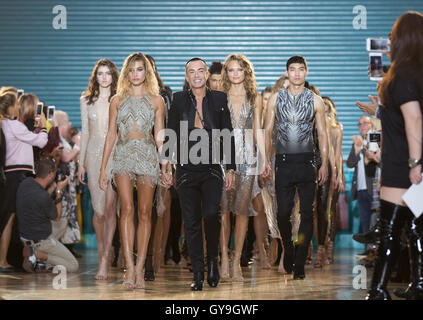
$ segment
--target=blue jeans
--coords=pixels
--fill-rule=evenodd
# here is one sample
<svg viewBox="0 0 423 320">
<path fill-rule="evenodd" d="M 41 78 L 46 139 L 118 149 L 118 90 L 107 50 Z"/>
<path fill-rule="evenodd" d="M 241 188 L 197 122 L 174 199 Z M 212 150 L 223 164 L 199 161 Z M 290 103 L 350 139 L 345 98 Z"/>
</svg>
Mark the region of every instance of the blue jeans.
<svg viewBox="0 0 423 320">
<path fill-rule="evenodd" d="M 369 231 L 370 225 L 370 220 L 372 212 L 371 208 L 372 200 L 372 196 L 366 191 L 368 190 L 361 190 L 359 191 L 358 192 L 358 199 L 357 197 L 359 207 L 360 215 L 360 220 L 363 234 Z"/>
</svg>

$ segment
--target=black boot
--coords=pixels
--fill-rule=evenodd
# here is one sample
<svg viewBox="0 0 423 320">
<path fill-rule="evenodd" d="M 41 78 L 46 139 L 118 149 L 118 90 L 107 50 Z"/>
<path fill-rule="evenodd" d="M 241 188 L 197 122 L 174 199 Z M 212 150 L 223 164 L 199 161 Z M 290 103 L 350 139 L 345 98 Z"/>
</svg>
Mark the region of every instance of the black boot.
<svg viewBox="0 0 423 320">
<path fill-rule="evenodd" d="M 378 221 L 374 227 L 367 232 L 366 233 L 356 234 L 353 235 L 353 239 L 358 242 L 360 243 L 367 244 L 372 244 L 376 243 L 380 233 L 380 222 L 378 219 Z"/>
<path fill-rule="evenodd" d="M 191 285 L 191 290 L 194 291 L 202 291 L 204 278 L 204 272 L 195 272 L 194 275 L 193 281 Z"/>
<path fill-rule="evenodd" d="M 219 283 L 220 277 L 218 269 L 218 265 L 217 258 L 207 258 L 207 267 L 208 265 L 207 274 L 207 281 L 211 288 L 212 287 L 217 287 L 218 283 Z"/>
<path fill-rule="evenodd" d="M 408 300 L 423 300 L 423 222 L 422 217 L 418 219 L 412 219 L 408 225 L 408 246 L 409 250 L 410 270 L 410 275 L 411 281 L 406 290 L 398 289 L 394 291 L 394 294 L 400 298 L 404 298 Z"/>
<path fill-rule="evenodd" d="M 301 280 L 305 279 L 305 270 L 304 265 L 295 265 L 294 272 L 293 280 Z"/>
<path fill-rule="evenodd" d="M 371 288 L 365 300 L 392 300 L 387 290 L 387 284 L 391 275 L 391 270 L 399 251 L 400 239 L 400 233 L 409 212 L 409 208 L 401 206 L 382 200 L 380 200 L 380 237 L 378 240 L 378 247 L 376 253 L 374 270 L 371 284 Z"/>
<path fill-rule="evenodd" d="M 152 263 L 152 261 L 153 259 L 151 254 L 147 254 L 145 264 L 144 280 L 147 281 L 154 281 L 155 279 L 154 269 Z"/>
</svg>

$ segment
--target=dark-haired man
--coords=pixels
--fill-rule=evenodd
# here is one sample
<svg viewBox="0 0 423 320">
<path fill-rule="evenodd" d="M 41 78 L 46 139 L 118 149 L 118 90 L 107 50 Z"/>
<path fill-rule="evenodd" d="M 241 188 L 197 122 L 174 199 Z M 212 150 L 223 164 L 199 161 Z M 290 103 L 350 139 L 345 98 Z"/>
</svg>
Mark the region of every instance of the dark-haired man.
<svg viewBox="0 0 423 320">
<path fill-rule="evenodd" d="M 34 271 L 37 261 L 41 261 L 53 266 L 57 265 L 61 265 L 65 267 L 67 272 L 76 272 L 79 267 L 78 262 L 72 254 L 65 246 L 52 236 L 52 225 L 51 221 L 60 219 L 62 208 L 61 202 L 64 188 L 67 186 L 68 178 L 62 181 L 58 182 L 56 188 L 51 188 L 56 176 L 56 169 L 54 161 L 50 159 L 44 159 L 38 161 L 36 165 L 36 174 L 35 178 L 29 177 L 22 181 L 18 188 L 17 193 L 16 215 L 18 220 L 18 226 L 21 238 L 25 246 L 23 253 L 24 257 L 23 267 L 26 271 L 30 272 Z M 48 189 L 56 193 L 56 201 L 52 200 L 47 190 Z"/>
<path fill-rule="evenodd" d="M 221 73 L 223 66 L 221 62 L 219 61 L 214 61 L 216 62 L 212 62 L 212 64 L 209 69 L 209 76 L 208 83 L 209 87 L 211 90 L 222 91 L 221 80 Z"/>
<path fill-rule="evenodd" d="M 177 143 L 177 150 L 176 187 L 180 201 L 188 250 L 191 261 L 194 278 L 191 288 L 194 291 L 202 290 L 204 275 L 204 259 L 201 218 L 204 218 L 204 222 L 207 247 L 207 262 L 208 266 L 207 281 L 211 287 L 216 287 L 219 281 L 219 275 L 217 266 L 218 246 L 220 231 L 220 204 L 224 182 L 227 189 L 231 188 L 235 167 L 235 149 L 230 115 L 227 105 L 227 97 L 225 93 L 211 90 L 206 87 L 208 72 L 206 64 L 201 58 L 193 58 L 186 63 L 186 79 L 191 89 L 175 93 L 169 113 L 168 128 L 176 133 Z M 218 140 L 212 134 L 217 130 L 226 130 L 230 137 L 229 155 L 226 155 L 228 173 L 225 177 L 222 168 L 222 162 L 225 152 L 220 152 L 217 159 L 212 145 Z M 169 186 L 171 182 L 171 177 L 164 177 L 165 184 Z M 206 147 L 197 149 L 200 144 Z M 171 172 L 169 167 L 166 172 Z"/>
<path fill-rule="evenodd" d="M 293 56 L 286 62 L 286 67 L 289 84 L 288 88 L 280 90 L 271 96 L 268 103 L 268 109 L 266 122 L 266 169 L 263 175 L 266 179 L 271 173 L 270 161 L 271 137 L 274 127 L 276 131 L 276 163 L 275 182 L 278 210 L 278 224 L 284 246 L 284 268 L 289 273 L 294 272 L 294 279 L 305 279 L 304 266 L 313 230 L 313 207 L 316 184 L 316 168 L 314 162 L 313 126 L 315 125 L 317 130 L 322 163 L 317 176 L 320 186 L 327 180 L 328 174 L 327 162 L 328 156 L 328 140 L 325 123 L 325 109 L 323 100 L 304 86 L 308 70 L 306 60 L 300 56 Z M 292 240 L 292 229 L 290 217 L 294 203 L 295 190 L 299 193 L 301 221 L 295 246 Z"/>
</svg>

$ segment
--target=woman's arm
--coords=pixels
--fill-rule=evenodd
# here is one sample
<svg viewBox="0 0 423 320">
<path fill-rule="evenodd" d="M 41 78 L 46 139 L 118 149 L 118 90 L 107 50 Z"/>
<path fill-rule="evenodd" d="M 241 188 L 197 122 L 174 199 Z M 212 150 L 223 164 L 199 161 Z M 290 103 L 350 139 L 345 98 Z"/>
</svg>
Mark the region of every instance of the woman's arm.
<svg viewBox="0 0 423 320">
<path fill-rule="evenodd" d="M 106 191 L 108 182 L 107 177 L 105 172 L 108 161 L 117 137 L 117 124 L 116 124 L 118 109 L 121 103 L 121 99 L 117 96 L 113 96 L 111 100 L 109 110 L 109 121 L 108 130 L 105 141 L 102 159 L 100 171 L 99 184 L 100 188 L 104 191 Z"/>
<path fill-rule="evenodd" d="M 254 109 L 253 133 L 254 137 L 254 141 L 257 147 L 257 160 L 258 162 L 256 170 L 258 170 L 257 174 L 262 174 L 265 169 L 266 150 L 265 139 L 265 135 L 261 125 L 262 123 L 263 110 L 262 105 L 262 98 L 260 94 L 258 94 L 255 100 Z"/>
<path fill-rule="evenodd" d="M 422 121 L 422 115 L 420 103 L 417 101 L 411 101 L 401 105 L 400 108 L 404 118 L 406 135 L 408 144 L 409 152 L 409 158 L 421 161 L 422 157 L 422 132 L 423 128 Z M 422 180 L 422 164 L 420 164 L 410 170 L 409 177 L 412 184 L 419 184 Z"/>
<path fill-rule="evenodd" d="M 164 136 L 165 130 L 164 122 L 165 116 L 165 106 L 163 98 L 160 96 L 155 96 L 151 98 L 152 105 L 155 111 L 154 135 L 154 137 L 159 156 L 162 154 L 162 149 L 164 141 L 165 135 Z M 167 161 L 163 160 L 161 164 L 162 164 L 162 171 L 165 172 L 167 167 Z"/>
</svg>

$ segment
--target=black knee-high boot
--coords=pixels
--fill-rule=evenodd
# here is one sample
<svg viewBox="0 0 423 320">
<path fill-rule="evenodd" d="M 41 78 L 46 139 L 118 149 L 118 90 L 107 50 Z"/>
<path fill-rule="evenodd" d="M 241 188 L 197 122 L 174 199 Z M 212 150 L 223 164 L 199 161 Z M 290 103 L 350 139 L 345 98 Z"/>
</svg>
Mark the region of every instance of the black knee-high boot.
<svg viewBox="0 0 423 320">
<path fill-rule="evenodd" d="M 411 281 L 408 286 L 407 290 L 398 289 L 394 291 L 395 295 L 402 298 L 406 298 L 408 300 L 423 300 L 423 217 L 419 217 L 417 220 L 410 211 L 410 216 L 412 216 L 407 226 L 408 228 L 408 245 L 409 251 L 410 271 L 410 275 Z"/>
<path fill-rule="evenodd" d="M 380 237 L 378 240 L 378 247 L 376 253 L 374 270 L 371 284 L 371 288 L 365 300 L 392 300 L 387 290 L 387 285 L 391 275 L 391 271 L 392 267 L 395 262 L 398 255 L 400 242 L 400 232 L 409 213 L 409 209 L 383 200 L 380 200 L 380 224 L 381 230 Z"/>
</svg>

